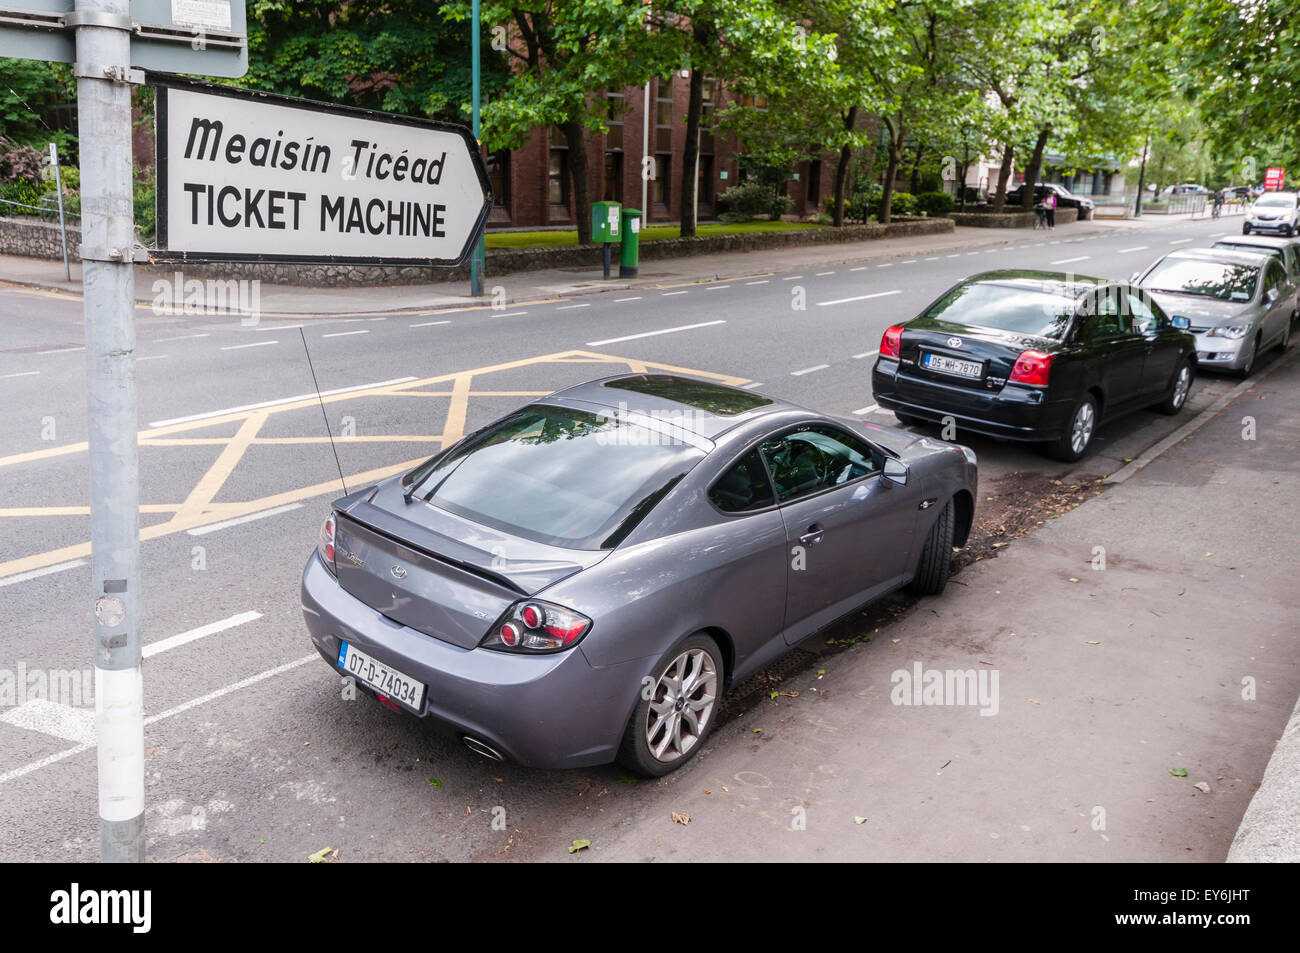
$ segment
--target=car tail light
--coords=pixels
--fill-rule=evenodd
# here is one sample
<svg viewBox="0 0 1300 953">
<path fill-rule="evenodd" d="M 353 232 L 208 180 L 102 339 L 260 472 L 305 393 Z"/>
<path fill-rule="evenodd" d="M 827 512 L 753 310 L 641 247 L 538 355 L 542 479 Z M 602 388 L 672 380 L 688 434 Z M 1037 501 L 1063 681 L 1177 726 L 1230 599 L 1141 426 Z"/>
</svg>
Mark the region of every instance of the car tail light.
<svg viewBox="0 0 1300 953">
<path fill-rule="evenodd" d="M 325 565 L 331 572 L 336 574 L 335 553 L 335 543 L 336 521 L 335 515 L 332 511 L 322 525 L 319 536 L 318 547 L 318 552 Z"/>
<path fill-rule="evenodd" d="M 886 329 L 882 337 L 878 356 L 896 359 L 900 358 L 902 326 L 896 325 Z"/>
<path fill-rule="evenodd" d="M 1021 353 L 1014 366 L 1008 380 L 1014 382 L 1033 385 L 1046 386 L 1049 381 L 1050 370 L 1053 356 L 1044 352 L 1030 349 Z"/>
<path fill-rule="evenodd" d="M 589 617 L 555 604 L 529 600 L 516 603 L 509 608 L 491 629 L 481 644 L 484 648 L 525 653 L 544 653 L 561 651 L 573 647 L 585 636 L 592 626 L 592 621 Z"/>
</svg>

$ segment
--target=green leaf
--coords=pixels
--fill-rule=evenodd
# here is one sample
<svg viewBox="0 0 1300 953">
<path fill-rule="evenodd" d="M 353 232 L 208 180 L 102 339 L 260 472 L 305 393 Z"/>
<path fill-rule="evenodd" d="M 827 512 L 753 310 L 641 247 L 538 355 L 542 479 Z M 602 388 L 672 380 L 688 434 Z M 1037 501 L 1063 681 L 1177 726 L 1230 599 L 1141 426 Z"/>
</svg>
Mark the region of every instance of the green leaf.
<svg viewBox="0 0 1300 953">
<path fill-rule="evenodd" d="M 334 848 L 328 846 L 310 855 L 308 859 L 310 863 L 324 863 L 328 862 L 331 856 L 335 852 Z"/>
<path fill-rule="evenodd" d="M 428 780 L 430 784 L 440 789 L 443 787 L 443 783 L 440 779 L 434 778 L 429 778 Z"/>
<path fill-rule="evenodd" d="M 1173 769 L 1170 769 L 1170 774 L 1176 777 L 1186 777 L 1188 773 L 1187 769 L 1183 768 L 1177 768 Z"/>
<path fill-rule="evenodd" d="M 568 848 L 568 852 L 572 854 L 584 849 L 589 849 L 591 845 L 591 841 L 588 839 L 575 839 Z"/>
</svg>

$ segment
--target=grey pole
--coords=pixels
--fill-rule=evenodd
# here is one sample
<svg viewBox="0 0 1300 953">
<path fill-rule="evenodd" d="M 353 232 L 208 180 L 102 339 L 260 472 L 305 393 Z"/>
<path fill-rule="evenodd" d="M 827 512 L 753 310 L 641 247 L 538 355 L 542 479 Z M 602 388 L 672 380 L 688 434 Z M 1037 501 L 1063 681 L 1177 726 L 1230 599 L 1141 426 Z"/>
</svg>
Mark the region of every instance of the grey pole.
<svg viewBox="0 0 1300 953">
<path fill-rule="evenodd" d="M 134 370 L 134 307 L 132 170 L 129 0 L 78 0 L 67 22 L 76 27 L 76 61 L 82 192 L 82 246 L 91 493 L 93 641 L 98 758 L 101 859 L 106 862 L 143 862 L 144 764 L 139 585 L 137 417 Z"/>
<path fill-rule="evenodd" d="M 67 234 L 61 186 L 61 175 L 58 158 L 57 143 L 50 142 L 50 158 L 54 168 L 56 183 L 56 188 L 63 258 L 65 266 L 65 280 L 70 281 L 70 268 L 67 247 Z"/>
<path fill-rule="evenodd" d="M 472 0 L 471 13 L 472 22 L 471 43 L 472 73 L 472 131 L 477 147 L 481 149 L 480 110 L 481 76 L 481 19 L 480 0 Z M 482 294 L 485 265 L 485 240 L 481 234 L 476 241 L 471 256 L 471 296 L 477 297 Z"/>
</svg>

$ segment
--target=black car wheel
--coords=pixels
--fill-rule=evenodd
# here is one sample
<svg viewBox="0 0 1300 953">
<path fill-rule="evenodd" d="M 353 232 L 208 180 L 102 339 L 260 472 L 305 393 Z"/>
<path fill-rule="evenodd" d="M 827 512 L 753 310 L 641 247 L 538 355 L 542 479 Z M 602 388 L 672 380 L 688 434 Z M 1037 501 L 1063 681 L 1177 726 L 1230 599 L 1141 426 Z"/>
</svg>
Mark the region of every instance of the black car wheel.
<svg viewBox="0 0 1300 953">
<path fill-rule="evenodd" d="M 951 499 L 943 509 L 928 536 L 921 554 L 916 575 L 906 588 L 915 595 L 940 595 L 944 590 L 948 579 L 954 535 L 954 507 Z"/>
<path fill-rule="evenodd" d="M 1289 345 L 1292 323 L 1294 319 L 1294 315 L 1287 322 L 1284 328 L 1282 337 L 1277 345 L 1275 345 L 1275 349 L 1280 353 L 1284 353 Z"/>
<path fill-rule="evenodd" d="M 1070 417 L 1069 422 L 1059 438 L 1048 445 L 1049 456 L 1064 462 L 1074 462 L 1084 457 L 1088 452 L 1097 424 L 1097 401 L 1090 395 L 1085 395 L 1076 406 Z"/>
<path fill-rule="evenodd" d="M 1257 333 L 1252 346 L 1251 351 L 1246 363 L 1235 373 L 1238 377 L 1244 379 L 1249 377 L 1255 368 L 1259 353 L 1260 338 Z"/>
<path fill-rule="evenodd" d="M 1249 224 L 1243 224 L 1242 231 L 1242 235 L 1249 235 L 1251 230 Z"/>
<path fill-rule="evenodd" d="M 626 727 L 617 761 L 629 769 L 646 777 L 660 777 L 676 769 L 698 753 L 714 726 L 720 705 L 724 671 L 721 653 L 715 640 L 698 632 L 680 643 L 665 656 L 643 682 L 639 700 Z"/>
<path fill-rule="evenodd" d="M 1162 413 L 1168 415 L 1177 414 L 1183 407 L 1189 394 L 1195 374 L 1195 362 L 1189 358 L 1181 364 L 1165 400 L 1156 408 Z"/>
</svg>

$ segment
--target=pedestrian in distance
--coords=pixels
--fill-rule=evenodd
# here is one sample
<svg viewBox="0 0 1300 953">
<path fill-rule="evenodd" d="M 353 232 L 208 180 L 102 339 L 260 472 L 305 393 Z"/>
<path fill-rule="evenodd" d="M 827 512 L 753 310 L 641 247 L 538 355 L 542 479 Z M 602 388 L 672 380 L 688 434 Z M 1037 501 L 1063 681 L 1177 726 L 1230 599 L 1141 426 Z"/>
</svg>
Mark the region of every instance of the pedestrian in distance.
<svg viewBox="0 0 1300 953">
<path fill-rule="evenodd" d="M 1054 192 L 1048 191 L 1044 197 L 1042 203 L 1045 213 L 1048 230 L 1054 230 L 1054 217 L 1057 204 L 1057 198 Z"/>
</svg>

